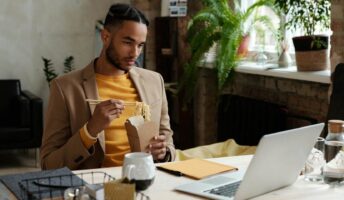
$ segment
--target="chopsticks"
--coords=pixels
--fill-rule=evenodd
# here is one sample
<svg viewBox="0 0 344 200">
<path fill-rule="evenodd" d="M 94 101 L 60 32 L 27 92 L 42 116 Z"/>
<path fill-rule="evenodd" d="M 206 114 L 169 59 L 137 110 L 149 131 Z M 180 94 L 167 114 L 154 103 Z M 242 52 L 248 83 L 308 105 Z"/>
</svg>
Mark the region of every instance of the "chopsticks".
<svg viewBox="0 0 344 200">
<path fill-rule="evenodd" d="M 94 105 L 102 102 L 103 101 L 105 100 L 98 100 L 90 99 L 86 99 L 86 102 L 88 102 L 92 105 L 93 104 Z M 129 106 L 136 106 L 137 102 L 128 102 L 124 101 L 124 105 Z"/>
</svg>

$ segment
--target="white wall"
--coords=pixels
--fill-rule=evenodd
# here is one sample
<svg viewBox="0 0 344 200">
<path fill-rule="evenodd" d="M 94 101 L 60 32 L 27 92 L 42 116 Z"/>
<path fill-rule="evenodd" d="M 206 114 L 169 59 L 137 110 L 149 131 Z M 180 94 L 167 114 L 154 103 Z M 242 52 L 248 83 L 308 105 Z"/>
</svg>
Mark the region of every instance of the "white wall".
<svg viewBox="0 0 344 200">
<path fill-rule="evenodd" d="M 58 73 L 62 74 L 64 59 L 68 56 L 74 56 L 75 60 L 75 67 L 80 68 L 86 65 L 94 58 L 95 50 L 95 24 L 97 20 L 104 19 L 110 5 L 116 2 L 123 2 L 130 3 L 130 0 L 1 0 L 0 13 L 0 79 L 20 79 L 22 84 L 22 88 L 31 91 L 44 99 L 44 107 L 46 107 L 48 98 L 49 90 L 44 74 L 42 56 L 52 60 L 54 66 Z"/>
</svg>

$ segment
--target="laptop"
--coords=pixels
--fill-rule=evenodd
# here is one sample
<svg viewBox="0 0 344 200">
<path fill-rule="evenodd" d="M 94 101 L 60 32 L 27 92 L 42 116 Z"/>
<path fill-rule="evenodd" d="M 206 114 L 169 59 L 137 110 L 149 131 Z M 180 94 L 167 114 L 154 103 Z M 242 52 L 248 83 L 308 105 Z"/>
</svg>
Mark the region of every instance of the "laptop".
<svg viewBox="0 0 344 200">
<path fill-rule="evenodd" d="M 246 199 L 261 195 L 280 188 L 288 186 L 294 183 L 298 177 L 312 148 L 314 145 L 324 126 L 324 123 L 299 128 L 280 132 L 263 136 L 258 145 L 256 152 L 249 165 L 246 171 L 240 170 L 236 172 L 232 172 L 223 174 L 181 185 L 176 187 L 175 190 L 193 194 L 213 199 L 238 199 L 236 200 Z"/>
</svg>

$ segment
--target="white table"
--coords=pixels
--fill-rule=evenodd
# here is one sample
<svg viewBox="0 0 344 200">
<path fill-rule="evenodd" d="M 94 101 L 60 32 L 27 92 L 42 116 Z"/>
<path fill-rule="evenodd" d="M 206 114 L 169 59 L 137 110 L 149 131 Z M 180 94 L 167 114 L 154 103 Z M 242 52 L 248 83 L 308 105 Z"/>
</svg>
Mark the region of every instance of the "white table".
<svg viewBox="0 0 344 200">
<path fill-rule="evenodd" d="M 321 183 L 311 183 L 303 180 L 301 175 L 296 182 L 292 185 L 269 193 L 255 198 L 253 199 L 258 200 L 295 200 L 299 199 L 308 200 L 327 200 L 344 199 L 344 186 L 336 187 L 330 187 L 329 185 Z M 189 182 L 196 181 L 186 177 L 179 177 L 168 174 L 159 170 L 157 170 L 156 176 L 153 185 L 148 188 L 144 193 L 149 196 L 152 200 L 159 199 L 170 200 L 168 199 L 174 200 L 179 199 L 177 200 L 202 199 L 201 197 L 195 196 L 189 194 L 178 192 L 173 189 L 177 186 Z M 209 159 L 213 161 L 238 167 L 240 171 L 241 170 L 246 170 L 247 167 L 252 157 L 253 156 L 237 156 L 233 157 L 228 157 Z M 75 173 L 94 171 L 102 171 L 107 173 L 117 178 L 121 178 L 121 167 L 115 167 L 111 168 L 105 168 L 90 170 L 83 170 L 75 171 Z"/>
</svg>

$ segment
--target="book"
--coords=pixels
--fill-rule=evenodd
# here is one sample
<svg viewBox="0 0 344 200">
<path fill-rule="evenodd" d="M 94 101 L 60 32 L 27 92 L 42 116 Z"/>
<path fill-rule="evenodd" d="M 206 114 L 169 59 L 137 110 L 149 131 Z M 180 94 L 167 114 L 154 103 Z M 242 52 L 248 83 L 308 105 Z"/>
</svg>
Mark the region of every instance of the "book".
<svg viewBox="0 0 344 200">
<path fill-rule="evenodd" d="M 174 172 L 172 173 L 178 172 L 183 175 L 196 179 L 202 179 L 209 176 L 228 171 L 237 170 L 237 168 L 233 166 L 226 165 L 203 159 L 200 159 L 197 158 L 193 159 L 182 161 L 173 162 L 165 164 L 160 165 L 157 169 L 162 168 L 167 170 L 162 170 L 164 171 L 169 170 Z"/>
</svg>

